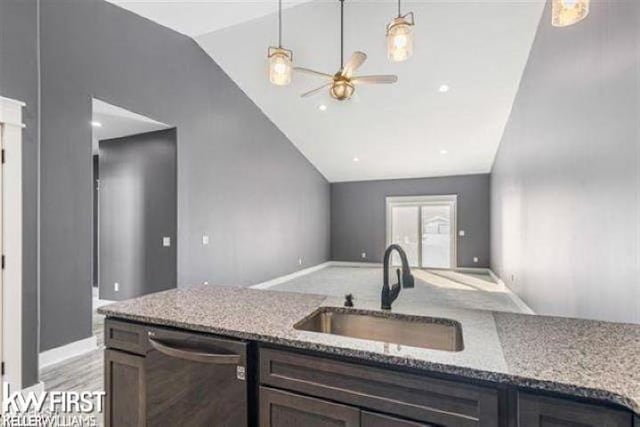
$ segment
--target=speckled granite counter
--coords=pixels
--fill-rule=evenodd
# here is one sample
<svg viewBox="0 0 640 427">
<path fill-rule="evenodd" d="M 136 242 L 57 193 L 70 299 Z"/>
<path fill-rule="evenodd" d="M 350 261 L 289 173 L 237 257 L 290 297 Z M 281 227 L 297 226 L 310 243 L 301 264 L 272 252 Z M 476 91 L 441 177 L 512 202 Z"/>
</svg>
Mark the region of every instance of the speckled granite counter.
<svg viewBox="0 0 640 427">
<path fill-rule="evenodd" d="M 446 308 L 406 303 L 401 293 L 392 312 L 454 319 L 462 324 L 464 350 L 457 352 L 431 350 L 295 330 L 292 326 L 321 306 L 342 306 L 342 300 L 325 296 L 218 286 L 202 286 L 192 288 L 167 291 L 102 307 L 98 311 L 106 316 L 198 331 L 322 352 L 383 363 L 432 371 L 603 400 L 624 406 L 640 415 L 640 325 L 618 324 L 594 321 Z M 378 303 L 371 301 L 356 301 L 356 308 L 378 310 Z"/>
</svg>

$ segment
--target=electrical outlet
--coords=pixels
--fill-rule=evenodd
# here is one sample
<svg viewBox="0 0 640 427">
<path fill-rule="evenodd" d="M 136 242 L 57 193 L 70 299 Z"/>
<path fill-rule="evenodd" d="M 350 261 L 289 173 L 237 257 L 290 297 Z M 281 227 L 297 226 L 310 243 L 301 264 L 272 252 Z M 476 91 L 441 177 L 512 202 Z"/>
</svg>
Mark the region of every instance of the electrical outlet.
<svg viewBox="0 0 640 427">
<path fill-rule="evenodd" d="M 365 259 L 366 257 L 366 252 L 362 252 L 361 254 L 361 258 Z"/>
<path fill-rule="evenodd" d="M 208 281 L 204 281 L 203 284 L 203 285 L 207 285 L 210 283 Z"/>
<path fill-rule="evenodd" d="M 116 282 L 114 284 L 114 292 L 119 292 L 119 284 L 120 283 Z"/>
<path fill-rule="evenodd" d="M 465 236 L 465 231 L 463 230 L 459 230 L 458 235 L 461 237 Z"/>
<path fill-rule="evenodd" d="M 170 247 L 171 245 L 171 239 L 172 238 L 164 236 L 162 241 L 163 243 L 163 247 Z"/>
<path fill-rule="evenodd" d="M 479 261 L 478 257 L 473 257 L 473 261 L 474 263 L 478 263 Z"/>
<path fill-rule="evenodd" d="M 207 235 L 203 235 L 202 238 L 202 245 L 205 246 L 209 244 L 209 236 Z"/>
<path fill-rule="evenodd" d="M 303 262 L 302 258 L 299 258 L 298 260 L 298 264 L 301 265 L 302 265 L 302 260 Z"/>
</svg>

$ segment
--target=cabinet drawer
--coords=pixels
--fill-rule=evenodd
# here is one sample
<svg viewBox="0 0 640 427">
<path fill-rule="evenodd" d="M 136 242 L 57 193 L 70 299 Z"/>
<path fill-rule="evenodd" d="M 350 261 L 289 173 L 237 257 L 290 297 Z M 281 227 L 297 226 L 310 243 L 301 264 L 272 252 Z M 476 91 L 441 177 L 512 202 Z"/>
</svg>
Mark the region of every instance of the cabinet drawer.
<svg viewBox="0 0 640 427">
<path fill-rule="evenodd" d="M 570 401 L 558 398 L 553 398 L 521 392 L 518 395 L 518 427 L 553 427 L 557 426 L 576 427 L 631 427 L 633 422 L 631 414 L 625 411 Z"/>
<path fill-rule="evenodd" d="M 272 389 L 265 387 L 260 387 L 260 427 L 290 427 L 294 426 L 315 427 L 360 427 L 360 411 L 356 408 L 312 398 Z"/>
<path fill-rule="evenodd" d="M 136 354 L 145 355 L 147 348 L 147 330 L 144 326 L 136 324 L 110 319 L 106 319 L 105 324 L 105 346 L 109 348 L 121 350 Z"/>
<path fill-rule="evenodd" d="M 463 426 L 499 426 L 498 391 L 491 388 L 437 379 L 426 376 L 394 371 L 327 359 L 321 357 L 304 355 L 277 350 L 262 348 L 260 352 L 260 380 L 262 384 L 304 393 L 310 395 L 342 402 L 347 404 L 434 424 Z"/>
</svg>

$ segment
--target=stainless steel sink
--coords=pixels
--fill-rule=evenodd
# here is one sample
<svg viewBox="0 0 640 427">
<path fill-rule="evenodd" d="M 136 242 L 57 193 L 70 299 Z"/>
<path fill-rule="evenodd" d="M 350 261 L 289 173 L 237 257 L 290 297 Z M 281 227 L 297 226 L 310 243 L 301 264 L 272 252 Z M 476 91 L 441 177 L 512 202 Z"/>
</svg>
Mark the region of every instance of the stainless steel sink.
<svg viewBox="0 0 640 427">
<path fill-rule="evenodd" d="M 425 317 L 382 312 L 324 307 L 294 325 L 295 329 L 305 331 L 337 335 L 422 348 L 449 351 L 463 351 L 462 327 L 459 322 L 449 319 Z"/>
</svg>

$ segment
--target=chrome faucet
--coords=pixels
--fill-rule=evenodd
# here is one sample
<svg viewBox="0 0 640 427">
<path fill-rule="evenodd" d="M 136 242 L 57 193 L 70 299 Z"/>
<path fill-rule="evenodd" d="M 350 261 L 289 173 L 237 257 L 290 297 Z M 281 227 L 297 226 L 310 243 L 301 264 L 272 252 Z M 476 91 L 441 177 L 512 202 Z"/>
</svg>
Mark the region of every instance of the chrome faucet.
<svg viewBox="0 0 640 427">
<path fill-rule="evenodd" d="M 381 296 L 381 308 L 384 310 L 391 310 L 391 305 L 398 297 L 401 288 L 414 288 L 414 278 L 410 271 L 409 265 L 405 251 L 398 244 L 392 244 L 385 250 L 383 265 L 383 286 Z M 400 269 L 396 269 L 396 274 L 399 282 L 389 287 L 389 264 L 391 255 L 394 250 L 397 251 L 400 256 L 402 265 L 402 277 Z"/>
</svg>

